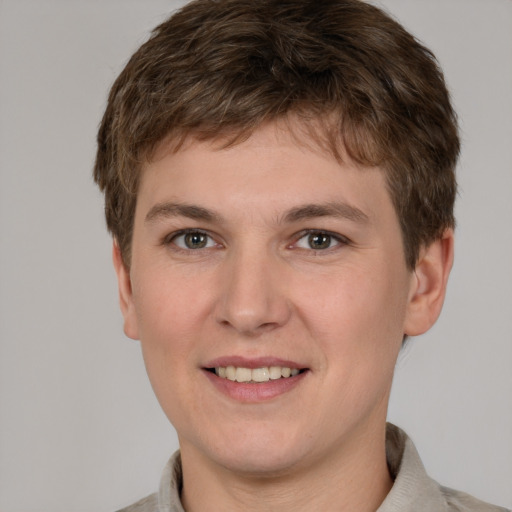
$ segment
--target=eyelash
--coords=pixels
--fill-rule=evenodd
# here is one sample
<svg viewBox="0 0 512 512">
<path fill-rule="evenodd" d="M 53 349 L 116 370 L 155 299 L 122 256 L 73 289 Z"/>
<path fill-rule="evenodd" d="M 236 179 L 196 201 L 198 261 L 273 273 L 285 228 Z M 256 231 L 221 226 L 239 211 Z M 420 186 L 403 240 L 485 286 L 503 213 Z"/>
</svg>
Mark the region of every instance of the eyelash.
<svg viewBox="0 0 512 512">
<path fill-rule="evenodd" d="M 301 232 L 295 235 L 293 243 L 288 246 L 289 249 L 294 249 L 308 251 L 313 251 L 316 253 L 325 252 L 329 252 L 340 246 L 344 246 L 350 244 L 350 240 L 342 235 L 325 230 L 309 229 Z M 210 249 L 216 245 L 220 245 L 208 232 L 200 229 L 189 228 L 172 233 L 163 239 L 163 245 L 173 245 L 176 250 L 188 252 L 198 251 L 202 249 Z M 180 247 L 175 240 L 188 235 L 197 235 L 207 238 L 204 246 L 195 248 L 187 247 Z M 298 242 L 304 238 L 316 236 L 324 237 L 329 239 L 329 246 L 324 248 L 302 247 L 297 246 Z M 334 240 L 335 246 L 330 246 Z"/>
<path fill-rule="evenodd" d="M 211 248 L 213 245 L 196 248 L 189 248 L 181 247 L 175 242 L 178 238 L 187 236 L 188 235 L 197 235 L 202 236 L 208 239 L 206 244 L 210 243 L 208 241 L 214 242 L 214 246 L 219 244 L 213 240 L 215 239 L 207 232 L 200 229 L 188 228 L 190 229 L 184 229 L 177 232 L 172 233 L 164 238 L 163 245 L 174 245 L 176 249 L 181 251 L 188 252 L 196 251 L 205 248 Z"/>
<path fill-rule="evenodd" d="M 310 250 L 316 253 L 325 252 L 329 252 L 337 248 L 350 244 L 350 240 L 347 238 L 339 234 L 324 230 L 312 229 L 302 231 L 298 234 L 290 248 L 309 251 Z M 301 240 L 307 237 L 312 237 L 315 236 L 319 236 L 328 238 L 330 242 L 334 241 L 337 244 L 324 248 L 314 248 L 310 246 L 307 248 L 297 247 L 297 243 Z"/>
</svg>

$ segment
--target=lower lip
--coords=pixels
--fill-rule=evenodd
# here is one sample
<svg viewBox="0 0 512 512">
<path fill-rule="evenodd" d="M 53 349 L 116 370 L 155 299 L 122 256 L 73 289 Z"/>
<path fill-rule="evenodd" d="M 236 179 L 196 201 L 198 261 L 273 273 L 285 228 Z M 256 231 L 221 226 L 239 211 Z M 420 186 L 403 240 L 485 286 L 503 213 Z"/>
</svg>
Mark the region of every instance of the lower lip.
<svg viewBox="0 0 512 512">
<path fill-rule="evenodd" d="M 267 401 L 284 394 L 290 391 L 298 385 L 307 375 L 308 371 L 304 371 L 297 375 L 292 377 L 278 379 L 260 383 L 240 383 L 224 378 L 219 377 L 214 373 L 204 369 L 204 373 L 211 383 L 221 392 L 236 401 L 250 403 L 262 402 Z"/>
</svg>

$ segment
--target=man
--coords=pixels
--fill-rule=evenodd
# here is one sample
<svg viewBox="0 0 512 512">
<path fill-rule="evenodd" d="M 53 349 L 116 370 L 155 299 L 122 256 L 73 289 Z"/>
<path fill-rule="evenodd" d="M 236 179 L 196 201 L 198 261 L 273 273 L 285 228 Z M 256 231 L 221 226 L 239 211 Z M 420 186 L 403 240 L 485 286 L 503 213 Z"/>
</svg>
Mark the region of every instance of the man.
<svg viewBox="0 0 512 512">
<path fill-rule="evenodd" d="M 313 1 L 198 0 L 187 5 L 154 31 L 152 37 L 134 55 L 113 86 L 99 133 L 95 179 L 105 193 L 107 224 L 114 237 L 114 257 L 126 335 L 140 340 L 147 371 L 159 401 L 178 434 L 180 449 L 164 472 L 160 492 L 125 510 L 134 511 L 320 510 L 324 511 L 501 510 L 458 492 L 440 487 L 425 474 L 413 445 L 402 431 L 385 423 L 395 362 L 405 337 L 428 331 L 440 314 L 453 257 L 453 206 L 456 190 L 454 171 L 459 150 L 456 120 L 440 70 L 432 54 L 382 11 L 359 0 Z"/>
</svg>

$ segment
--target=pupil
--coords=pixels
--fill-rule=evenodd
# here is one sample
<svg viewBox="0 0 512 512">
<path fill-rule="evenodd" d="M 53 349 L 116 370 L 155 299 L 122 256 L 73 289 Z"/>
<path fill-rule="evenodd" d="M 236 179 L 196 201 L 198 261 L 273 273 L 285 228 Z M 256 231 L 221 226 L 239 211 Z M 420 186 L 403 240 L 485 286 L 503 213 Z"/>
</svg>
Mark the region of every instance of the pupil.
<svg viewBox="0 0 512 512">
<path fill-rule="evenodd" d="M 207 240 L 205 235 L 201 233 L 188 233 L 185 237 L 185 243 L 187 247 L 193 249 L 202 248 L 206 246 Z"/>
<path fill-rule="evenodd" d="M 309 243 L 312 248 L 317 249 L 324 249 L 329 247 L 330 245 L 331 239 L 330 235 L 322 234 L 313 234 L 309 236 Z"/>
</svg>

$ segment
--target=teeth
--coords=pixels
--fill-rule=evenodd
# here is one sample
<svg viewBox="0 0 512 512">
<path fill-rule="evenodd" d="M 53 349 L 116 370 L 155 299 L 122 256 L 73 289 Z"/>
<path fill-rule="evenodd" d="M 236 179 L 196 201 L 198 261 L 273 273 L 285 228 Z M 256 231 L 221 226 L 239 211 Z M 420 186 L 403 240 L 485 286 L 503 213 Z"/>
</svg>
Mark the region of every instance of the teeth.
<svg viewBox="0 0 512 512">
<path fill-rule="evenodd" d="M 258 368 L 260 369 L 255 369 L 251 371 L 251 379 L 255 382 L 266 382 L 270 380 L 270 373 L 268 368 Z"/>
<path fill-rule="evenodd" d="M 269 368 L 270 378 L 270 379 L 275 380 L 281 378 L 282 374 L 282 370 L 281 367 L 273 366 Z"/>
<path fill-rule="evenodd" d="M 229 379 L 229 380 L 233 381 L 235 380 L 235 376 L 236 370 L 234 366 L 228 366 L 226 369 L 226 373 L 225 378 Z M 220 375 L 220 367 L 219 369 L 219 377 Z"/>
<path fill-rule="evenodd" d="M 236 368 L 235 376 L 235 380 L 238 382 L 248 382 L 253 379 L 251 379 L 252 371 L 250 370 L 251 369 L 238 367 L 239 368 Z"/>
<path fill-rule="evenodd" d="M 253 383 L 267 382 L 270 380 L 276 380 L 280 378 L 286 378 L 295 376 L 299 374 L 300 370 L 296 368 L 282 367 L 275 366 L 252 369 L 241 367 L 228 366 L 226 367 L 216 367 L 215 370 L 216 375 L 222 378 L 225 378 L 231 381 L 242 382 L 255 382 Z"/>
</svg>

